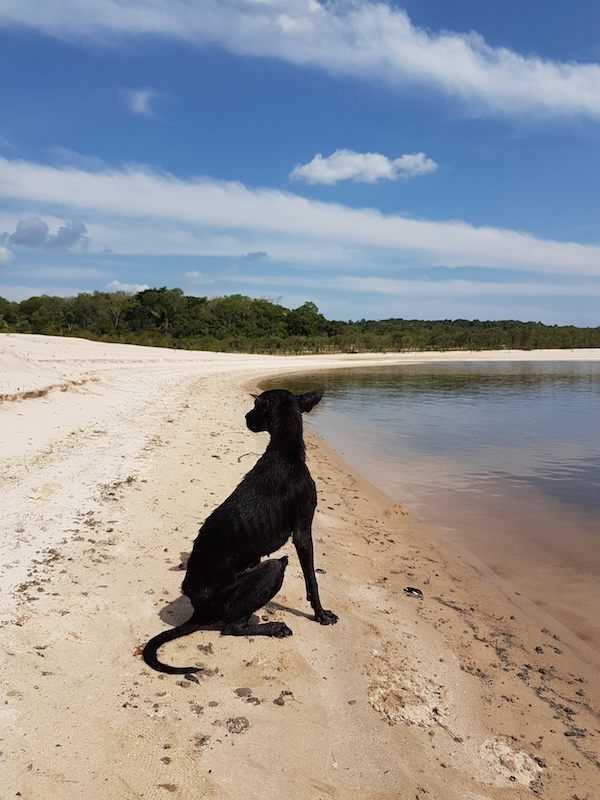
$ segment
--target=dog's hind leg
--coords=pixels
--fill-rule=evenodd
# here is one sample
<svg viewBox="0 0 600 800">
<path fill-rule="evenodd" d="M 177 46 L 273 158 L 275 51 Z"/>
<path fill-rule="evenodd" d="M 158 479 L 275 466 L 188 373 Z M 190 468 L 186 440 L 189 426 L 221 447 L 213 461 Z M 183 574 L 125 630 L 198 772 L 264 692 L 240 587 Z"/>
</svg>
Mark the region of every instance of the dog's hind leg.
<svg viewBox="0 0 600 800">
<path fill-rule="evenodd" d="M 252 624 L 248 621 L 251 615 L 274 597 L 281 588 L 288 559 L 284 557 L 279 559 L 270 559 L 240 575 L 226 591 L 222 598 L 225 624 L 222 630 L 222 635 L 263 635 L 281 638 L 293 634 L 288 626 L 280 622 L 272 622 L 260 624 Z"/>
</svg>

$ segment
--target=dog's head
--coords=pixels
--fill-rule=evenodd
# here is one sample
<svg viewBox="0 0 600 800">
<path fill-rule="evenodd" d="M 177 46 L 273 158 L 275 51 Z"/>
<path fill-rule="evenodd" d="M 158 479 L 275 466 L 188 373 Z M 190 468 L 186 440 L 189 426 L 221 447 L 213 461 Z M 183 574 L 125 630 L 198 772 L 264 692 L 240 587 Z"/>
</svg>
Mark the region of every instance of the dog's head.
<svg viewBox="0 0 600 800">
<path fill-rule="evenodd" d="M 282 423 L 285 419 L 309 412 L 321 400 L 322 394 L 315 392 L 307 392 L 300 395 L 296 395 L 286 390 L 277 389 L 264 391 L 259 395 L 253 395 L 255 407 L 246 414 L 246 423 L 248 428 L 254 432 L 266 431 L 271 432 L 277 423 Z"/>
</svg>

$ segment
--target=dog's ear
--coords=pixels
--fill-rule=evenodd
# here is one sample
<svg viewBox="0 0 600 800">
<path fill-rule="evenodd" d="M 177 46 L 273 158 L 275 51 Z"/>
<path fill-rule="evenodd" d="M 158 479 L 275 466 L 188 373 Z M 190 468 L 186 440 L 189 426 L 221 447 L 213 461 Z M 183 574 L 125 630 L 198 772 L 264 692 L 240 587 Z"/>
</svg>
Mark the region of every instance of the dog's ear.
<svg viewBox="0 0 600 800">
<path fill-rule="evenodd" d="M 314 406 L 318 404 L 322 398 L 322 393 L 311 391 L 297 396 L 299 407 L 302 413 L 311 411 Z"/>
</svg>

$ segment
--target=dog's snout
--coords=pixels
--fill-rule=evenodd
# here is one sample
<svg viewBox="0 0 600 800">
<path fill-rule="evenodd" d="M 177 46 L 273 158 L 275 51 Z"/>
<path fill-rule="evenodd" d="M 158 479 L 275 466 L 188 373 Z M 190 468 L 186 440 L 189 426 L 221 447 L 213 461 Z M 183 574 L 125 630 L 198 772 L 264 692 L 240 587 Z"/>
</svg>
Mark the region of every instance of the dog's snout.
<svg viewBox="0 0 600 800">
<path fill-rule="evenodd" d="M 247 413 L 245 418 L 248 429 L 254 432 L 259 432 L 262 428 L 260 424 L 260 421 L 257 417 L 256 410 L 253 409 Z"/>
</svg>

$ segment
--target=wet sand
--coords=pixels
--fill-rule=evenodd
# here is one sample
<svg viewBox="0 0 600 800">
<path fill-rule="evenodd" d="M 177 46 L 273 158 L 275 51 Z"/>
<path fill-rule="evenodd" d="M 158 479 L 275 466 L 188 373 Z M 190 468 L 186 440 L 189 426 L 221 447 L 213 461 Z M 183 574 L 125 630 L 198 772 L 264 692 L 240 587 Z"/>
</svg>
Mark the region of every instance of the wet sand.
<svg viewBox="0 0 600 800">
<path fill-rule="evenodd" d="M 573 635 L 575 643 L 588 660 L 600 665 L 600 544 L 598 538 L 599 522 L 533 488 L 510 493 L 506 487 L 489 481 L 485 499 L 478 493 L 469 498 L 463 493 L 453 492 L 441 477 L 439 493 L 415 496 L 406 485 L 414 487 L 421 475 L 425 484 L 433 483 L 452 468 L 451 464 L 438 458 L 416 459 L 407 458 L 401 463 L 371 457 L 359 472 L 366 475 L 394 501 L 401 501 L 410 513 L 413 522 L 435 531 L 435 538 L 450 552 L 458 552 L 476 564 L 485 564 L 492 576 L 504 582 L 513 591 L 518 591 L 541 609 L 556 623 Z M 354 450 L 349 464 L 360 466 L 361 455 Z"/>
<path fill-rule="evenodd" d="M 217 631 L 203 631 L 164 648 L 165 661 L 204 664 L 197 683 L 149 671 L 136 653 L 148 636 L 185 618 L 190 610 L 180 596 L 181 566 L 203 517 L 229 493 L 263 449 L 267 440 L 244 429 L 248 384 L 271 374 L 353 363 L 378 363 L 378 357 L 278 358 L 178 352 L 41 337 L 0 336 L 0 365 L 12 361 L 14 381 L 2 371 L 0 394 L 16 396 L 0 404 L 3 598 L 0 619 L 4 634 L 0 796 L 28 798 L 257 798 L 471 800 L 542 797 L 559 800 L 593 800 L 600 776 L 598 671 L 561 627 L 490 572 L 441 544 L 435 532 L 415 524 L 402 508 L 352 472 L 323 442 L 309 436 L 308 458 L 320 495 L 314 531 L 322 601 L 341 617 L 337 627 L 321 627 L 311 619 L 293 550 L 283 590 L 261 616 L 289 623 L 295 636 L 282 641 L 221 638 Z M 17 395 L 55 383 L 63 387 L 23 399 Z M 423 601 L 406 595 L 407 585 L 422 589 Z"/>
</svg>

